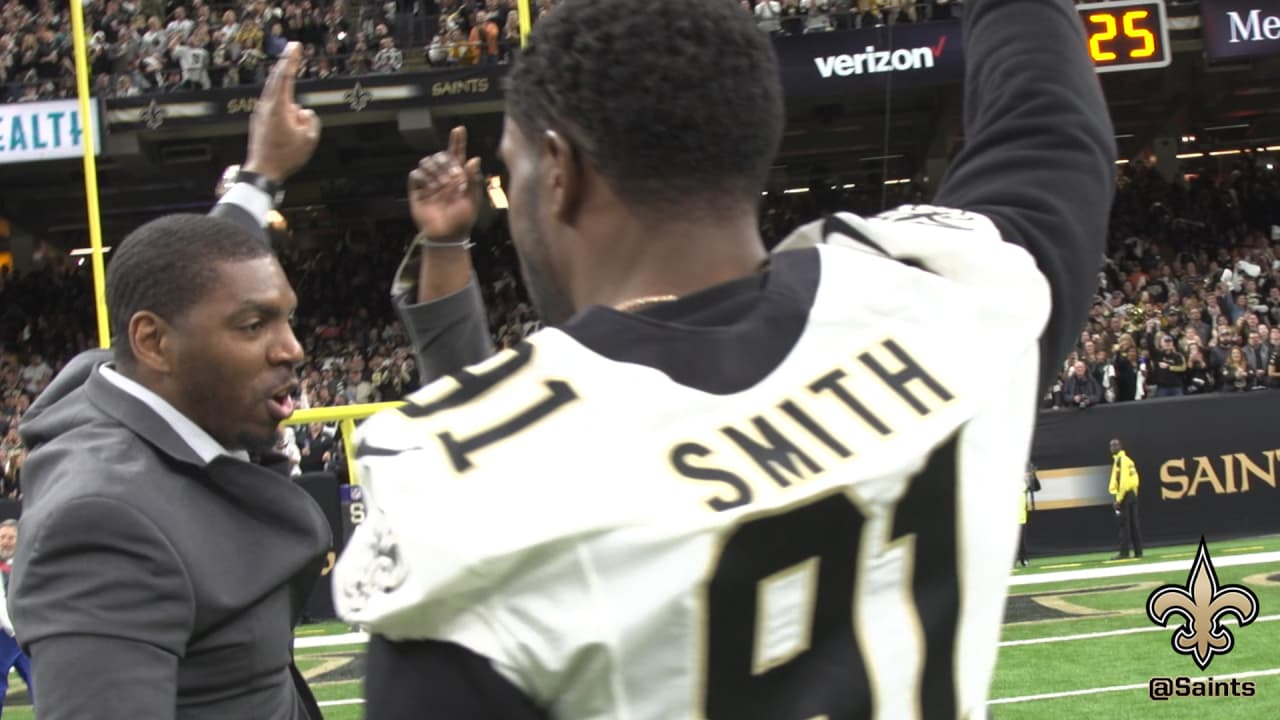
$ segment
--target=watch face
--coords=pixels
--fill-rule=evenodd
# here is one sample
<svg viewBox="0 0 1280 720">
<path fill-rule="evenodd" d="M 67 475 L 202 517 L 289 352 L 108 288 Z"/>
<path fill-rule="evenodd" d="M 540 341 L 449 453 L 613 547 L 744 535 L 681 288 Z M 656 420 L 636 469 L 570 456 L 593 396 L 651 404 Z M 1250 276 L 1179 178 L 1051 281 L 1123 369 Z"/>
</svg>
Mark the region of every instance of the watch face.
<svg viewBox="0 0 1280 720">
<path fill-rule="evenodd" d="M 223 173 L 215 189 L 215 195 L 219 198 L 225 195 L 234 183 L 235 178 L 240 169 L 240 165 L 230 165 Z"/>
</svg>

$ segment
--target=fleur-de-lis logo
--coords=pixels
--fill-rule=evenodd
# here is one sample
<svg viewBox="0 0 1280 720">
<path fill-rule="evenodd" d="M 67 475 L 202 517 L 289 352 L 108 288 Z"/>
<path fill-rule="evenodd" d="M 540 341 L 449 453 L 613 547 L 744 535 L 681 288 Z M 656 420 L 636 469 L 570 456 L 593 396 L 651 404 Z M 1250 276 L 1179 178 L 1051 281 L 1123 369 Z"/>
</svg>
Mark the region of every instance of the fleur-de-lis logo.
<svg viewBox="0 0 1280 720">
<path fill-rule="evenodd" d="M 361 84 L 357 82 L 352 89 L 344 95 L 344 100 L 354 112 L 359 112 L 366 108 L 373 98 L 372 93 L 364 89 Z"/>
<path fill-rule="evenodd" d="M 1207 668 L 1215 654 L 1228 654 L 1234 646 L 1234 635 L 1220 623 L 1228 613 L 1237 618 L 1240 627 L 1249 625 L 1258 615 L 1258 600 L 1256 594 L 1244 586 L 1234 585 L 1220 586 L 1205 541 L 1202 536 L 1197 555 L 1185 586 L 1169 585 L 1158 588 L 1149 596 L 1147 609 L 1150 619 L 1156 624 L 1167 627 L 1172 615 L 1181 613 L 1187 620 L 1172 637 L 1172 645 L 1175 652 L 1191 656 L 1202 671 Z"/>
<path fill-rule="evenodd" d="M 162 126 L 165 119 L 165 113 L 155 100 L 152 100 L 147 108 L 140 113 L 140 118 L 145 124 L 148 129 L 155 130 Z"/>
</svg>

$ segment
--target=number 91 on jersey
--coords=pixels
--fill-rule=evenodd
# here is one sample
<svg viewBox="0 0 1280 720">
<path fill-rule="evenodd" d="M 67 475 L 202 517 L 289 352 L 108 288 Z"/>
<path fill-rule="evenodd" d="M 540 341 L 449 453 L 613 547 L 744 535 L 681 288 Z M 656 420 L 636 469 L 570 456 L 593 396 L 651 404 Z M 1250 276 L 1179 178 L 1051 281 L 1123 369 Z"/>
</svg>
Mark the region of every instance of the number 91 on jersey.
<svg viewBox="0 0 1280 720">
<path fill-rule="evenodd" d="M 1110 2 L 1082 3 L 1076 7 L 1084 26 L 1088 51 L 1098 73 L 1167 67 L 1171 62 L 1167 17 L 1164 0 L 1119 0 Z"/>
</svg>

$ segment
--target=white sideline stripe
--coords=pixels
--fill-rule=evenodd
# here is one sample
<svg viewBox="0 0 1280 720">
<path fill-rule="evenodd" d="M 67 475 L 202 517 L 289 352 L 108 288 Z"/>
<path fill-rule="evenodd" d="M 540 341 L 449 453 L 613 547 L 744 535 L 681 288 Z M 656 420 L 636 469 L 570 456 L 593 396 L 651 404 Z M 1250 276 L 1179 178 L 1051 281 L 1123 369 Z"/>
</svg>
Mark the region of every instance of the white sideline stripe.
<svg viewBox="0 0 1280 720">
<path fill-rule="evenodd" d="M 1175 571 L 1187 572 L 1190 568 L 1189 562 L 1184 560 L 1154 563 L 1053 572 L 1030 575 L 1015 576 L 1010 579 L 1010 586 L 1046 584 L 1063 581 L 1128 576 Z M 329 647 L 368 643 L 368 633 L 356 632 L 341 635 L 308 637 L 300 637 L 295 640 L 294 647 L 300 649 Z M 1280 551 L 1217 558 L 1212 561 L 1216 568 L 1269 563 L 1280 563 Z M 1118 634 L 1127 631 L 1114 631 Z"/>
<path fill-rule="evenodd" d="M 297 638 L 294 642 L 294 648 L 317 648 L 368 643 L 369 637 L 367 633 L 356 632 L 339 635 L 305 637 Z"/>
<path fill-rule="evenodd" d="M 364 699 L 356 698 L 357 699 L 334 700 L 317 702 L 318 706 L 323 707 L 340 706 L 347 705 L 362 704 L 366 701 Z"/>
<path fill-rule="evenodd" d="M 1149 632 L 1167 632 L 1172 629 L 1153 624 L 1151 626 L 1062 636 L 1005 641 L 999 643 L 999 647 L 1009 647 L 1098 638 Z M 1280 620 L 1280 614 L 1257 617 L 1253 623 L 1267 622 Z M 1232 624 L 1239 625 L 1234 616 L 1227 616 L 1224 620 L 1224 625 L 1228 620 Z"/>
<path fill-rule="evenodd" d="M 1134 684 L 1077 690 L 997 699 L 988 701 L 988 705 L 1006 704 L 1048 699 L 1144 689 L 1149 687 L 1149 683 Z M 1275 675 L 1280 675 L 1280 668 L 1273 668 L 1265 670 L 1253 671 L 1222 675 L 1204 676 L 1191 678 L 1196 681 L 1241 679 Z"/>
<path fill-rule="evenodd" d="M 1066 581 L 1128 576 L 1176 571 L 1189 572 L 1191 564 L 1189 559 L 1175 561 L 1062 571 L 1015 576 L 1010 579 L 1010 586 L 1045 584 Z M 1212 563 L 1215 569 L 1253 564 L 1280 563 L 1280 551 L 1213 558 Z"/>
</svg>

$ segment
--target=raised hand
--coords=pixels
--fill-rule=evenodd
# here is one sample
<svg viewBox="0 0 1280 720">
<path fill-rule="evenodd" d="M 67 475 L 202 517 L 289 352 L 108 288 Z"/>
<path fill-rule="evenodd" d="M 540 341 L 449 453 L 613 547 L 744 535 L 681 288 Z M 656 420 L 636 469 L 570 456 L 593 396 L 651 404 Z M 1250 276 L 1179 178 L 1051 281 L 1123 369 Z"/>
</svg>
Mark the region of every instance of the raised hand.
<svg viewBox="0 0 1280 720">
<path fill-rule="evenodd" d="M 436 153 L 423 159 L 408 176 L 408 193 L 411 215 L 419 231 L 433 242 L 461 242 L 468 238 L 478 217 L 484 181 L 480 171 L 480 159 L 475 157 L 468 160 L 466 156 L 467 134 L 465 127 L 459 126 L 451 131 L 447 150 Z"/>
<path fill-rule="evenodd" d="M 272 68 L 250 120 L 247 159 L 242 169 L 263 175 L 272 182 L 282 182 L 306 164 L 312 156 L 320 138 L 320 121 L 314 111 L 300 107 L 295 100 L 295 82 L 300 62 L 300 43 L 290 43 Z"/>
</svg>

